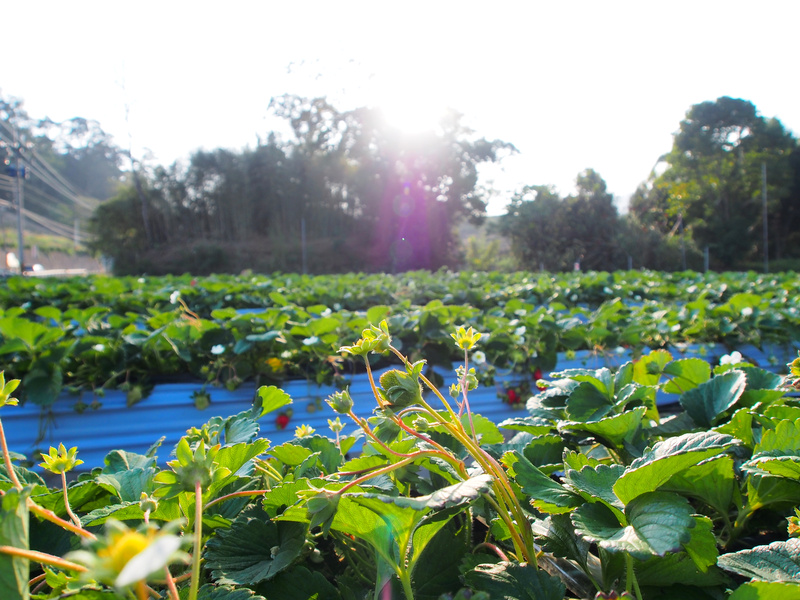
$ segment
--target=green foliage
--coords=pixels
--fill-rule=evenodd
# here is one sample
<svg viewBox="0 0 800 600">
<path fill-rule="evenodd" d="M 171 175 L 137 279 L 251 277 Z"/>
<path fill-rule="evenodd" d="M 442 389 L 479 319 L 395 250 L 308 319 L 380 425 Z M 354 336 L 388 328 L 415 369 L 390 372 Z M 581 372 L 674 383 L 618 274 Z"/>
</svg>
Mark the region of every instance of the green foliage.
<svg viewBox="0 0 800 600">
<path fill-rule="evenodd" d="M 287 95 L 272 100 L 270 108 L 291 125 L 295 139 L 282 142 L 272 133 L 255 148 L 236 152 L 221 149 L 195 152 L 186 167 L 159 167 L 136 188 L 122 189 L 112 201 L 99 207 L 93 218 L 94 250 L 113 257 L 117 274 L 190 272 L 197 274 L 238 271 L 244 266 L 262 271 L 290 271 L 337 272 L 359 270 L 401 271 L 455 264 L 460 254 L 454 228 L 464 217 L 479 218 L 485 211 L 484 191 L 477 185 L 479 164 L 498 160 L 515 149 L 500 140 L 473 139 L 456 112 L 443 117 L 440 129 L 409 137 L 389 126 L 375 109 L 362 108 L 341 112 L 323 98 L 310 99 Z"/>
<path fill-rule="evenodd" d="M 505 357 L 525 352 L 520 363 L 526 373 L 547 348 L 578 347 L 582 340 L 600 346 L 633 336 L 665 339 L 699 324 L 743 336 L 779 310 L 784 331 L 792 328 L 793 277 L 692 280 L 702 290 L 684 291 L 685 279 L 648 273 L 623 285 L 608 275 L 573 275 L 562 284 L 537 290 L 538 279 L 506 280 L 495 275 L 469 276 L 448 294 L 475 299 L 480 309 L 433 300 L 412 308 L 410 302 L 382 304 L 370 311 L 332 311 L 321 300 L 332 280 L 325 279 L 316 291 L 264 284 L 262 310 L 241 314 L 219 301 L 231 288 L 216 280 L 179 286 L 159 281 L 155 307 L 132 292 L 127 298 L 123 283 L 95 279 L 96 289 L 141 312 L 121 313 L 59 304 L 2 310 L 8 336 L 0 347 L 19 360 L 57 347 L 76 328 L 94 344 L 115 344 L 103 323 L 113 320 L 123 328 L 130 348 L 153 350 L 152 356 L 215 366 L 265 363 L 270 370 L 286 369 L 284 351 L 329 365 L 340 349 L 362 361 L 375 403 L 375 417 L 354 419 L 364 436 L 360 457 L 346 456 L 354 438 L 334 440 L 310 433 L 273 448 L 260 435 L 259 418 L 285 408 L 292 399 L 275 384 L 258 388 L 256 409 L 187 430 L 166 466 L 157 459 L 158 445 L 145 456 L 114 450 L 101 468 L 81 474 L 62 491 L 16 466 L 17 479 L 0 477 L 4 510 L 0 584 L 20 591 L 27 577 L 10 577 L 25 559 L 13 548 L 35 547 L 36 559 L 59 570 L 40 591 L 41 600 L 69 593 L 140 594 L 139 580 L 167 595 L 162 566 L 179 557 L 181 540 L 194 537 L 192 571 L 177 584 L 184 598 L 357 598 L 391 592 L 397 597 L 427 600 L 473 588 L 477 596 L 562 598 L 625 593 L 640 600 L 680 595 L 722 598 L 744 578 L 754 578 L 732 592 L 745 598 L 792 591 L 781 586 L 794 567 L 795 540 L 754 547 L 753 540 L 783 540 L 800 499 L 800 433 L 797 400 L 787 394 L 793 380 L 750 366 L 734 352 L 713 369 L 698 358 L 679 358 L 660 348 L 616 368 L 572 368 L 558 371 L 526 405 L 529 414 L 500 424 L 515 435 L 507 438 L 491 420 L 450 405 L 427 374 L 428 361 L 448 362 L 462 382 L 457 401 L 482 384 Z M 108 532 L 64 562 L 47 553 L 96 534 L 85 529 L 103 524 Z M 662 295 L 680 299 L 681 309 L 649 299 L 633 309 L 610 294 L 626 297 L 657 287 Z M 264 343 L 274 361 L 236 362 Z M 578 290 L 594 307 L 566 307 Z M 24 281 L 11 280 L 7 294 L 29 290 Z M 333 400 L 347 414 L 352 401 L 341 394 Z M 36 536 L 21 533 L 21 518 L 35 526 Z M 64 522 L 65 499 L 79 517 Z M 50 458 L 68 462 L 75 457 L 64 449 Z M 31 512 L 48 523 L 28 520 L 18 509 Z M 15 391 L 3 374 L 3 393 Z M 672 398 L 667 410 L 655 399 Z M 722 290 L 719 282 L 744 284 Z"/>
<path fill-rule="evenodd" d="M 375 324 L 360 348 L 353 345 L 369 320 L 390 322 L 396 340 L 416 358 L 426 354 L 425 374 L 464 359 L 450 334 L 457 327 L 478 329 L 490 336 L 480 340 L 474 367 L 477 380 L 488 382 L 503 369 L 523 375 L 556 368 L 559 351 L 586 350 L 607 354 L 626 344 L 637 355 L 645 350 L 685 343 L 707 344 L 707 352 L 721 353 L 710 345 L 786 345 L 800 336 L 800 306 L 791 294 L 799 285 L 797 275 L 724 274 L 706 278 L 694 273 L 569 273 L 555 278 L 533 274 L 421 272 L 399 276 L 361 275 L 305 277 L 296 275 L 139 278 L 95 277 L 51 280 L 11 277 L 0 291 L 0 350 L 9 376 L 22 380 L 18 397 L 48 407 L 63 391 L 83 393 L 99 403 L 104 389 L 122 388 L 132 403 L 145 399 L 155 379 L 182 377 L 209 383 L 200 399 L 214 403 L 214 385 L 233 389 L 250 380 L 274 385 L 295 378 L 345 387 L 348 374 L 363 371 L 358 356 L 380 346 L 381 356 L 371 355 L 372 366 L 387 366 L 386 345 L 392 340 Z M 637 383 L 648 385 L 668 377 L 675 381 L 664 390 L 676 395 L 703 380 L 699 357 L 671 366 L 687 372 L 661 373 L 667 355 L 646 355 L 636 363 Z M 739 402 L 744 405 L 768 401 L 768 396 L 752 387 Z M 659 356 L 663 359 L 652 373 L 640 372 Z M 592 410 L 575 398 L 570 408 Z M 609 403 L 598 399 L 597 411 L 608 410 Z"/>
<path fill-rule="evenodd" d="M 11 489 L 0 498 L 0 545 L 13 547 L 25 550 L 29 549 L 29 517 L 28 508 L 26 502 L 30 492 Z M 29 572 L 29 559 L 6 554 L 0 554 L 0 588 L 3 598 L 10 600 L 28 600 L 29 596 L 28 578 Z"/>
<path fill-rule="evenodd" d="M 123 177 L 121 168 L 124 154 L 97 122 L 78 117 L 55 123 L 50 118 L 37 119 L 29 115 L 20 99 L 0 97 L 0 115 L 2 119 L 0 130 L 0 164 L 16 164 L 18 157 L 26 168 L 27 175 L 24 186 L 25 209 L 50 221 L 45 229 L 49 233 L 55 231 L 62 231 L 60 243 L 41 235 L 32 235 L 27 244 L 35 244 L 42 253 L 58 247 L 74 253 L 73 229 L 77 221 L 83 231 L 92 212 L 99 204 L 114 195 Z M 20 156 L 15 152 L 20 143 Z"/>
<path fill-rule="evenodd" d="M 572 270 L 575 263 L 580 263 L 582 268 L 609 270 L 614 268 L 614 246 L 617 224 L 617 210 L 603 180 L 597 173 L 590 169 L 580 174 L 577 179 L 577 195 L 561 199 L 551 188 L 544 186 L 528 186 L 514 196 L 500 225 L 501 231 L 510 238 L 512 249 L 521 267 L 528 269 L 544 269 L 550 271 L 561 271 Z"/>
<path fill-rule="evenodd" d="M 763 257 L 762 228 L 762 167 L 767 171 L 768 218 L 771 257 L 779 259 L 796 255 L 798 154 L 797 140 L 777 120 L 761 117 L 752 103 L 741 99 L 721 97 L 716 100 L 699 103 L 690 108 L 675 135 L 672 151 L 664 156 L 667 167 L 633 197 L 630 209 L 641 223 L 668 234 L 685 227 L 693 243 L 700 248 L 710 246 L 711 265 L 721 268 L 742 267 Z"/>
</svg>

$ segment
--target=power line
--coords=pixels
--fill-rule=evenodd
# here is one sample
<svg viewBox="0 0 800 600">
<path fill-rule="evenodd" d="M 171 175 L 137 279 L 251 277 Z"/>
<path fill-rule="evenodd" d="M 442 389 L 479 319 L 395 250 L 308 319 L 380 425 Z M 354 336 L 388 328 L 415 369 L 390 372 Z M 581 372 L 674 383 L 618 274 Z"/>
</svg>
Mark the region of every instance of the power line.
<svg viewBox="0 0 800 600">
<path fill-rule="evenodd" d="M 55 234 L 61 237 L 72 239 L 76 237 L 74 231 L 67 226 L 27 209 L 23 209 L 23 213 L 26 217 Z M 14 213 L 18 208 L 10 201 L 0 200 L 0 207 L 5 208 L 11 208 Z M 83 234 L 78 234 L 77 237 L 81 243 L 87 242 L 87 238 Z"/>
<path fill-rule="evenodd" d="M 53 167 L 38 155 L 34 149 L 32 152 L 36 160 L 26 157 L 22 151 L 18 148 L 11 146 L 10 148 L 18 158 L 24 161 L 27 165 L 32 173 L 36 175 L 38 179 L 50 187 L 59 194 L 73 203 L 78 205 L 87 210 L 93 210 L 94 207 L 81 198 L 71 187 L 66 187 L 65 183 L 62 177 L 56 173 Z M 4 137 L 4 141 L 9 142 Z"/>
</svg>

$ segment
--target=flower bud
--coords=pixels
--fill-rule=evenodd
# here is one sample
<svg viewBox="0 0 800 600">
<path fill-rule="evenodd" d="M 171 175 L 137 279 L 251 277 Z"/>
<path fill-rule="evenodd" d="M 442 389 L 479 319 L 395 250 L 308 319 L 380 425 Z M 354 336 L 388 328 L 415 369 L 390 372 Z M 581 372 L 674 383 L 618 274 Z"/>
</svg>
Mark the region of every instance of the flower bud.
<svg viewBox="0 0 800 600">
<path fill-rule="evenodd" d="M 350 414 L 354 404 L 348 390 L 342 390 L 344 391 L 337 392 L 328 397 L 326 401 L 334 411 L 340 414 Z"/>
<path fill-rule="evenodd" d="M 419 432 L 425 432 L 429 430 L 430 424 L 427 419 L 421 416 L 417 416 L 419 417 L 415 418 L 412 424 L 415 430 Z"/>
<path fill-rule="evenodd" d="M 151 513 L 156 511 L 158 507 L 158 503 L 157 500 L 149 496 L 144 492 L 142 492 L 140 498 L 139 506 L 144 513 L 150 512 Z"/>
</svg>

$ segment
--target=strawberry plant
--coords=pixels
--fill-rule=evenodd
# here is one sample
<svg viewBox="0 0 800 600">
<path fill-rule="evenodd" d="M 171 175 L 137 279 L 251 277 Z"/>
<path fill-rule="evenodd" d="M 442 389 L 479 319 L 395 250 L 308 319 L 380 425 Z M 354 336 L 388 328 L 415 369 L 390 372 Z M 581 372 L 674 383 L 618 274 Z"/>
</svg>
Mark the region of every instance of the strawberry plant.
<svg viewBox="0 0 800 600">
<path fill-rule="evenodd" d="M 675 358 L 665 350 L 653 351 L 617 369 L 568 369 L 538 383 L 541 391 L 525 400 L 527 414 L 496 425 L 470 410 L 469 394 L 480 383 L 470 361 L 486 338 L 470 327 L 459 327 L 447 337 L 461 358 L 456 382 L 445 396 L 427 376 L 425 361 L 399 351 L 387 320 L 369 326 L 340 350 L 363 361 L 376 407 L 370 419 L 355 415 L 353 397 L 344 389 L 327 398 L 332 410 L 356 423 L 358 432 L 343 436 L 341 420 L 331 421 L 331 438 L 300 425 L 294 440 L 274 447 L 259 435 L 261 419 L 290 414 L 292 399 L 276 386 L 260 387 L 253 410 L 225 419 L 217 417 L 183 435 L 165 466 L 158 462 L 158 442 L 143 456 L 115 449 L 102 465 L 68 480 L 66 474 L 80 466 L 79 449 L 54 448 L 42 456 L 44 467 L 61 478 L 57 488 L 20 464 L 21 457 L 7 447 L 0 419 L 3 464 L 0 474 L 0 595 L 4 598 L 102 600 L 159 598 L 199 600 L 235 599 L 492 598 L 560 600 L 564 598 L 793 598 L 799 590 L 797 530 L 800 499 L 800 406 L 792 395 L 798 374 L 796 361 L 785 378 L 753 366 L 734 352 L 713 368 L 700 358 Z M 18 381 L 0 377 L 0 410 L 15 410 Z M 380 377 L 373 377 L 373 362 L 392 364 Z"/>
</svg>

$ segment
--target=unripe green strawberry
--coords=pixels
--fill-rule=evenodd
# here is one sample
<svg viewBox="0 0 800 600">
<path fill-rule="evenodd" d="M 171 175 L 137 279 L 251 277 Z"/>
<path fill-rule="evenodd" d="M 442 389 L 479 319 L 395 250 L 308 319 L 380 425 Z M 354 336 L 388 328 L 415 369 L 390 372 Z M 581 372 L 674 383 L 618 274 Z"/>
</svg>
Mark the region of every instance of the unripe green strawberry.
<svg viewBox="0 0 800 600">
<path fill-rule="evenodd" d="M 391 370 L 384 373 L 380 378 L 380 383 L 384 393 L 384 396 L 389 406 L 393 408 L 404 408 L 411 405 L 421 403 L 422 399 L 422 389 L 416 377 L 404 372 L 397 370 Z"/>
</svg>

